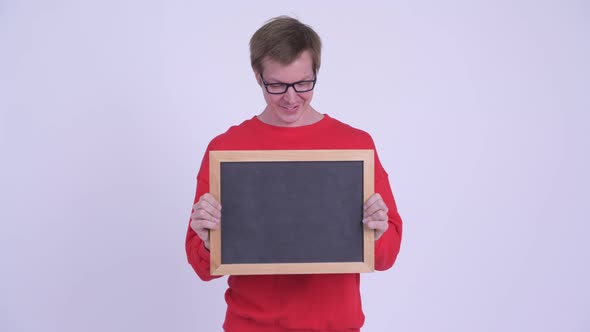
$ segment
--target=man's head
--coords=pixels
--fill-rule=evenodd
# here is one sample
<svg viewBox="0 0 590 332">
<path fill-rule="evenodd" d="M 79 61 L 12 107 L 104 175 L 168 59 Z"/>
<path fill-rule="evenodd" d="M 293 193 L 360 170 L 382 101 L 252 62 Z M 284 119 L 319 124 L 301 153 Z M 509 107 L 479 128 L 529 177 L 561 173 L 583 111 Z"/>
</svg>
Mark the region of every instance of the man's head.
<svg viewBox="0 0 590 332">
<path fill-rule="evenodd" d="M 250 52 L 251 64 L 254 71 L 259 74 L 263 74 L 263 60 L 268 59 L 284 65 L 290 64 L 301 55 L 304 51 L 308 51 L 312 59 L 312 70 L 316 75 L 320 67 L 321 59 L 321 40 L 317 33 L 310 27 L 293 18 L 285 16 L 281 16 L 272 19 L 255 32 L 250 41 Z"/>
<path fill-rule="evenodd" d="M 292 18 L 283 16 L 271 20 L 254 33 L 250 43 L 252 67 L 257 81 L 262 90 L 267 106 L 259 117 L 263 122 L 273 125 L 295 127 L 317 122 L 322 116 L 311 107 L 310 103 L 313 97 L 313 92 L 320 63 L 321 42 L 319 36 L 311 28 Z"/>
</svg>

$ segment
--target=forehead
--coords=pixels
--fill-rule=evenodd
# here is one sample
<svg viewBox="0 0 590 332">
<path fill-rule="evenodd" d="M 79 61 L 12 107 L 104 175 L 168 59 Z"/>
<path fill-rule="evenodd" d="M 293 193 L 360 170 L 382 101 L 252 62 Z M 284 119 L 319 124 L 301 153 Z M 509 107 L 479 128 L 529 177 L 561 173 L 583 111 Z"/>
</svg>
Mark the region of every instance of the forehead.
<svg viewBox="0 0 590 332">
<path fill-rule="evenodd" d="M 267 57 L 262 61 L 263 75 L 266 80 L 275 80 L 283 82 L 288 82 L 314 78 L 313 77 L 313 62 L 309 51 L 305 51 L 292 62 L 288 64 L 284 64 Z"/>
</svg>

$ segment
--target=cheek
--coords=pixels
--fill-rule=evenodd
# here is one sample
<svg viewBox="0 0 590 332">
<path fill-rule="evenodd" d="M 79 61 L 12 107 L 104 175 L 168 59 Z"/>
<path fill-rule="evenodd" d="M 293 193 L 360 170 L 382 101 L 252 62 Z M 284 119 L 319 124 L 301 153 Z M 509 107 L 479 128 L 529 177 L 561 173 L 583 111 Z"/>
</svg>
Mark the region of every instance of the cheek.
<svg viewBox="0 0 590 332">
<path fill-rule="evenodd" d="M 281 102 L 282 96 L 280 95 L 268 95 L 267 101 L 268 101 L 273 104 L 280 104 Z"/>
<path fill-rule="evenodd" d="M 305 93 L 300 96 L 301 97 L 303 102 L 305 103 L 309 103 L 311 100 L 313 96 L 313 92 L 307 92 L 309 93 Z"/>
<path fill-rule="evenodd" d="M 285 98 L 285 95 L 278 95 L 264 94 L 264 97 L 268 105 L 269 104 L 276 105 L 280 105 L 285 103 L 289 102 L 282 99 Z M 298 94 L 297 97 L 298 102 L 302 104 L 308 104 L 312 98 L 313 94 L 314 93 L 304 93 L 302 94 Z"/>
<path fill-rule="evenodd" d="M 270 94 L 264 93 L 264 98 L 267 104 L 273 104 L 277 103 L 277 102 L 279 98 L 276 98 L 276 96 Z"/>
</svg>

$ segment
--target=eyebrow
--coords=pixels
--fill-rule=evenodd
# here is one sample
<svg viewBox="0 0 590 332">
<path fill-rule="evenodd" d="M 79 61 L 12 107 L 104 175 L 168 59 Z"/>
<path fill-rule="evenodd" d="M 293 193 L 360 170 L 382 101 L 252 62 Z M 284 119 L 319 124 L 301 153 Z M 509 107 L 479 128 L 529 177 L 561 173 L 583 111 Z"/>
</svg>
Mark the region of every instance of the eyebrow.
<svg viewBox="0 0 590 332">
<path fill-rule="evenodd" d="M 315 79 L 315 75 L 314 74 L 311 78 L 307 78 L 291 82 L 285 82 L 272 78 L 263 77 L 263 80 L 268 84 L 291 84 L 300 82 L 305 81 L 312 81 Z"/>
</svg>

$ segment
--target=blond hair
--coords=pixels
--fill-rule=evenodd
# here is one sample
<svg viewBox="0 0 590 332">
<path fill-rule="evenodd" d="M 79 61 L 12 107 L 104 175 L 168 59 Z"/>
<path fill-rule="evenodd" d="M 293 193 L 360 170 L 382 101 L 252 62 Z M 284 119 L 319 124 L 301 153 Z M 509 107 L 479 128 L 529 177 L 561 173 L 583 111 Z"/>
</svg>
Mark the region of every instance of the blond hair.
<svg viewBox="0 0 590 332">
<path fill-rule="evenodd" d="M 250 56 L 252 68 L 258 73 L 262 73 L 262 63 L 265 57 L 286 65 L 291 63 L 296 59 L 305 51 L 309 51 L 312 58 L 313 73 L 317 73 L 320 67 L 321 59 L 321 40 L 318 34 L 309 26 L 302 23 L 298 20 L 294 18 L 286 16 L 280 16 L 270 20 L 255 32 L 250 41 Z"/>
</svg>

